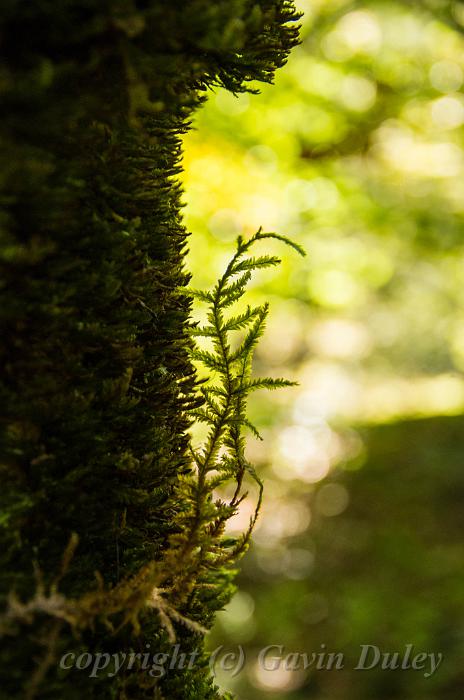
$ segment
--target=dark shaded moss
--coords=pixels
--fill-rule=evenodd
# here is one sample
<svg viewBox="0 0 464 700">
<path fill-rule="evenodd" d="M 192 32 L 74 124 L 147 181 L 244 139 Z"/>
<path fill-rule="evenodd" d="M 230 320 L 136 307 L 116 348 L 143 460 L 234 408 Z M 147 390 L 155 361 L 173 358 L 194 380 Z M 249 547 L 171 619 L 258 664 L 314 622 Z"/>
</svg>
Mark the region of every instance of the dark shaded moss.
<svg viewBox="0 0 464 700">
<path fill-rule="evenodd" d="M 181 221 L 180 140 L 193 110 L 201 103 L 207 86 L 223 85 L 237 93 L 251 80 L 269 81 L 297 40 L 292 3 L 280 1 L 150 1 L 44 0 L 28 3 L 4 0 L 1 11 L 0 236 L 1 414 L 1 594 L 4 599 L 12 589 L 25 600 L 37 590 L 34 561 L 48 584 L 55 577 L 71 533 L 78 533 L 80 543 L 59 588 L 69 596 L 78 596 L 96 587 L 95 570 L 109 586 L 137 572 L 146 562 L 160 557 L 176 524 L 176 506 L 165 507 L 179 474 L 188 469 L 186 431 L 195 378 L 189 359 L 188 321 L 191 301 L 183 290 L 189 279 L 183 265 L 187 233 Z M 35 695 L 45 698 L 157 697 L 147 673 L 119 673 L 112 678 L 90 679 L 85 671 L 64 672 L 56 664 L 64 651 L 98 651 L 162 650 L 170 647 L 155 616 L 146 619 L 141 635 L 133 637 L 126 625 L 117 635 L 99 626 L 77 638 L 65 623 L 60 628 L 52 661 Z M 55 623 L 44 617 L 14 630 L 3 648 L 0 698 L 20 697 L 51 644 Z M 192 671 L 172 674 L 162 682 L 164 697 L 217 698 L 207 667 L 197 664 Z M 205 624 L 211 624 L 213 612 L 225 602 L 229 585 L 225 579 L 222 600 L 205 598 L 194 614 Z M 180 631 L 180 642 L 191 650 L 202 643 L 193 634 Z"/>
</svg>

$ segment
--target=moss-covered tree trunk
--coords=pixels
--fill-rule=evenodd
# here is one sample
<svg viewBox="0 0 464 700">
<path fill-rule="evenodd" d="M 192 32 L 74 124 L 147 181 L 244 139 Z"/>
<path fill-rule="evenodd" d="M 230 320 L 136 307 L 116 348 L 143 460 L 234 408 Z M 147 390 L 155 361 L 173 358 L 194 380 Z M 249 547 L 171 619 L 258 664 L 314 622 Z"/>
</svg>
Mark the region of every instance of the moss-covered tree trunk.
<svg viewBox="0 0 464 700">
<path fill-rule="evenodd" d="M 141 656 L 131 669 L 116 669 L 112 660 L 104 672 L 89 678 L 91 669 L 59 668 L 63 653 L 155 653 L 172 645 L 157 615 L 130 597 L 130 587 L 147 566 L 162 559 L 183 504 L 170 498 L 180 475 L 190 468 L 187 451 L 188 408 L 193 402 L 195 377 L 189 359 L 187 275 L 183 265 L 187 236 L 180 217 L 180 138 L 208 86 L 222 85 L 238 93 L 250 79 L 269 81 L 296 41 L 293 6 L 284 0 L 106 0 L 4 0 L 1 10 L 0 236 L 1 470 L 1 558 L 0 587 L 3 604 L 0 698 L 199 698 L 218 697 L 201 658 L 189 669 L 171 671 L 161 681 L 141 667 Z M 225 597 L 219 594 L 190 608 L 189 616 L 207 626 Z M 202 648 L 194 627 L 179 627 L 178 638 L 184 651 Z M 63 596 L 79 603 L 58 615 Z M 125 589 L 117 605 L 106 592 Z M 108 595 L 108 611 L 101 604 Z"/>
</svg>

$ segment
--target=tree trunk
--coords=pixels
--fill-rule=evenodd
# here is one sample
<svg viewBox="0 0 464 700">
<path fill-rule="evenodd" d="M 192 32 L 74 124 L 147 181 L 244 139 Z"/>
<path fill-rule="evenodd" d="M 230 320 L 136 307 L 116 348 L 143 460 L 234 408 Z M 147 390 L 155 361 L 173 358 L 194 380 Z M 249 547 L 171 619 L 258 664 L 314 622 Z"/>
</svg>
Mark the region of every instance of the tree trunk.
<svg viewBox="0 0 464 700">
<path fill-rule="evenodd" d="M 219 698 L 203 656 L 189 669 L 174 669 L 160 679 L 139 657 L 132 669 L 115 667 L 114 659 L 92 678 L 95 654 L 169 652 L 173 644 L 156 614 L 119 592 L 115 603 L 108 591 L 122 591 L 163 556 L 183 505 L 169 499 L 180 475 L 190 468 L 187 451 L 188 408 L 193 402 L 195 375 L 189 360 L 189 298 L 184 289 L 189 279 L 183 267 L 187 235 L 180 218 L 181 192 L 178 180 L 181 136 L 208 86 L 221 85 L 238 92 L 252 79 L 269 81 L 297 39 L 292 4 L 284 1 L 148 1 L 49 0 L 26 2 L 6 0 L 1 11 L 2 50 L 0 147 L 1 151 L 0 285 L 2 453 L 0 589 L 4 602 L 1 698 Z M 188 614 L 207 628 L 225 597 L 218 594 Z M 184 653 L 203 648 L 200 636 L 191 627 L 175 628 Z M 59 667 L 64 653 L 81 659 L 81 669 Z M 101 603 L 107 595 L 108 611 Z"/>
</svg>

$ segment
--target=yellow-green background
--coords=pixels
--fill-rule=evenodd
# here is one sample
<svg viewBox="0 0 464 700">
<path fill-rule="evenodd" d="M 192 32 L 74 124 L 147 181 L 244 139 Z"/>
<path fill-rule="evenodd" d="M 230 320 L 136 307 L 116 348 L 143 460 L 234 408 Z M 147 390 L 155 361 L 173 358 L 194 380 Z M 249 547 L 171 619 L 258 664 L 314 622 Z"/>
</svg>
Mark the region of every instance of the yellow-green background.
<svg viewBox="0 0 464 700">
<path fill-rule="evenodd" d="M 262 229 L 288 235 L 306 247 L 305 260 L 278 245 L 270 247 L 284 258 L 280 268 L 256 276 L 249 299 L 271 301 L 269 324 L 255 359 L 256 373 L 298 380 L 297 388 L 256 396 L 249 409 L 262 434 L 264 442 L 249 438 L 249 455 L 265 479 L 265 501 L 251 551 L 244 559 L 239 591 L 219 620 L 210 644 L 244 644 L 247 655 L 246 669 L 235 678 L 223 673 L 219 682 L 245 700 L 266 698 L 334 700 L 457 699 L 464 684 L 462 665 L 464 646 L 463 533 L 464 453 L 464 303 L 464 138 L 464 5 L 458 2 L 358 2 L 313 0 L 298 3 L 304 13 L 301 43 L 272 86 L 261 88 L 261 94 L 233 96 L 221 90 L 211 94 L 184 143 L 186 222 L 192 233 L 188 262 L 196 288 L 208 287 L 218 277 L 232 252 L 235 236 Z M 350 667 L 365 642 L 396 652 L 410 642 L 421 651 L 443 651 L 446 661 L 428 681 L 419 672 L 352 671 Z M 345 671 L 262 672 L 254 661 L 258 649 L 269 644 L 283 644 L 288 651 L 343 651 L 347 657 Z M 247 525 L 253 502 L 233 520 L 237 530 Z"/>
</svg>

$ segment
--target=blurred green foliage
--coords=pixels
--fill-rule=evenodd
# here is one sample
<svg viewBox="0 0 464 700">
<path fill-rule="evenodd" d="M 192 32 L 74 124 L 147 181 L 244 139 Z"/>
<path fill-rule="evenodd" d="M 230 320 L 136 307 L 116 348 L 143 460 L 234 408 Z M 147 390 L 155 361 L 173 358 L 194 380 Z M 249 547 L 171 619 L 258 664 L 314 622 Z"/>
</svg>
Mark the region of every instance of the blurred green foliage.
<svg viewBox="0 0 464 700">
<path fill-rule="evenodd" d="M 306 488 L 305 500 L 310 506 L 313 517 L 309 530 L 277 543 L 272 537 L 262 537 L 245 561 L 241 588 L 229 608 L 222 616 L 215 634 L 215 643 L 245 644 L 248 661 L 244 672 L 233 679 L 226 673 L 222 682 L 230 686 L 235 680 L 239 698 L 258 698 L 339 700 L 370 700 L 384 698 L 456 700 L 464 680 L 461 661 L 464 650 L 462 565 L 463 555 L 462 543 L 464 483 L 462 460 L 464 420 L 460 417 L 438 417 L 375 427 L 362 431 L 369 457 L 361 469 L 338 469 L 312 493 Z M 398 651 L 403 658 L 407 644 L 413 645 L 414 652 L 443 653 L 443 663 L 429 679 L 416 670 L 354 670 L 360 657 L 361 645 L 375 645 L 383 652 Z M 271 644 L 284 646 L 282 657 L 291 652 L 320 653 L 324 651 L 345 654 L 343 670 L 312 669 L 306 674 L 291 670 L 265 671 L 256 663 L 259 650 Z"/>
<path fill-rule="evenodd" d="M 462 420 L 457 417 L 464 409 L 463 217 L 464 213 L 464 4 L 445 1 L 406 2 L 314 0 L 298 3 L 304 13 L 302 41 L 270 89 L 265 86 L 259 99 L 246 94 L 235 97 L 218 89 L 194 122 L 197 129 L 185 139 L 187 226 L 194 231 L 189 260 L 195 287 L 208 286 L 222 268 L 237 234 L 252 234 L 259 227 L 288 235 L 304 245 L 309 255 L 304 262 L 287 257 L 277 276 L 263 273 L 252 291 L 258 301 L 271 300 L 269 326 L 257 355 L 256 371 L 298 379 L 300 386 L 282 394 L 255 398 L 251 416 L 265 437 L 263 444 L 250 439 L 249 452 L 265 481 L 264 509 L 251 553 L 246 557 L 242 584 L 210 643 L 244 643 L 251 658 L 260 645 L 282 644 L 294 651 L 318 651 L 321 644 L 352 657 L 363 642 L 401 651 L 408 642 L 426 651 L 443 651 L 446 661 L 428 682 L 416 673 L 367 671 L 354 673 L 335 671 L 262 677 L 250 661 L 235 681 L 227 673 L 222 683 L 246 700 L 268 697 L 329 699 L 456 698 L 461 683 L 462 632 L 457 621 L 463 617 L 460 497 L 462 493 Z M 237 531 L 248 519 L 246 507 L 237 519 Z"/>
<path fill-rule="evenodd" d="M 434 375 L 462 369 L 464 360 L 461 270 L 462 246 L 461 225 L 464 211 L 463 152 L 464 101 L 461 92 L 464 73 L 464 41 L 460 33 L 437 20 L 432 14 L 401 4 L 377 2 L 358 8 L 359 3 L 319 3 L 305 7 L 304 43 L 294 52 L 286 68 L 276 77 L 276 88 L 264 88 L 259 100 L 244 94 L 237 98 L 219 90 L 194 122 L 199 130 L 186 141 L 188 222 L 197 235 L 190 262 L 198 284 L 214 279 L 236 233 L 254 231 L 258 226 L 287 233 L 306 245 L 309 253 L 307 264 L 293 271 L 290 259 L 278 283 L 261 284 L 263 292 L 296 299 L 303 304 L 285 307 L 299 319 L 279 354 L 283 363 L 293 359 L 305 343 L 312 355 L 358 364 L 360 354 L 368 375 Z M 305 332 L 314 324 L 317 332 Z"/>
</svg>

